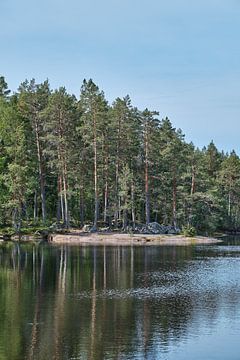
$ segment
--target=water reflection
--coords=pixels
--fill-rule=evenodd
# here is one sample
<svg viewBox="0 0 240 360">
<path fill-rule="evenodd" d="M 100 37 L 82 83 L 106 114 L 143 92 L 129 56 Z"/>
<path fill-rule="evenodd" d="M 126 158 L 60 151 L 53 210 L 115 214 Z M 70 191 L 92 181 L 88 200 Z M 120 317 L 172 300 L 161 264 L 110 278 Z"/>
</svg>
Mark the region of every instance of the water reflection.
<svg viewBox="0 0 240 360">
<path fill-rule="evenodd" d="M 209 339 L 220 346 L 218 333 L 228 337 L 228 343 L 230 347 L 218 354 L 217 359 L 235 359 L 231 355 L 232 343 L 236 336 L 240 334 L 239 320 L 240 312 L 239 242 L 230 247 L 227 242 L 221 246 L 185 247 L 82 247 L 8 244 L 0 246 L 0 360 L 35 359 L 190 359 L 203 359 L 203 345 L 214 360 L 214 349 L 208 349 L 206 344 Z M 199 344 L 199 353 L 195 352 Z"/>
</svg>

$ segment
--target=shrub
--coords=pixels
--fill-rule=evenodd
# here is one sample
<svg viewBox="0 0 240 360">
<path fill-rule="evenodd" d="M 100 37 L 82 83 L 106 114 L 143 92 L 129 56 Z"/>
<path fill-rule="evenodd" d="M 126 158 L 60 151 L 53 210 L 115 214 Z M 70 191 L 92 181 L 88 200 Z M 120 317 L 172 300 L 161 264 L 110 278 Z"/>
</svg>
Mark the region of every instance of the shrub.
<svg viewBox="0 0 240 360">
<path fill-rule="evenodd" d="M 186 237 L 192 237 L 196 236 L 196 229 L 192 226 L 188 225 L 182 228 L 182 235 L 184 235 Z"/>
</svg>

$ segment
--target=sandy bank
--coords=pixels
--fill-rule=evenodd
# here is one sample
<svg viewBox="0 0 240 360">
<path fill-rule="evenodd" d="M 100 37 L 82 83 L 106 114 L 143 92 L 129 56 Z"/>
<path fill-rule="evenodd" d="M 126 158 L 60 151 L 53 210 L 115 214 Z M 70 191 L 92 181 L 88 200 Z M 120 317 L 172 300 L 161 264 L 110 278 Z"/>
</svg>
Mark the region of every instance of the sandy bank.
<svg viewBox="0 0 240 360">
<path fill-rule="evenodd" d="M 185 237 L 181 235 L 157 235 L 135 234 L 109 233 L 71 233 L 67 234 L 53 234 L 49 237 L 49 241 L 54 244 L 62 244 L 95 245 L 124 245 L 122 246 L 135 245 L 137 246 L 144 245 L 150 246 L 155 245 L 169 245 L 180 246 L 191 245 L 208 244 L 217 243 L 221 242 L 221 240 L 205 237 L 195 236 L 197 237 L 191 238 Z"/>
</svg>

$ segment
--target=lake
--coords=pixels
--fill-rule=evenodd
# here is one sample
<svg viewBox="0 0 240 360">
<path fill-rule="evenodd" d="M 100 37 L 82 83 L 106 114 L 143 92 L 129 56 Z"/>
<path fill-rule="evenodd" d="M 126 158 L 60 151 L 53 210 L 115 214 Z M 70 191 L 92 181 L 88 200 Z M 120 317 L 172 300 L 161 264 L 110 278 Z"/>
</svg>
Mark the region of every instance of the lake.
<svg viewBox="0 0 240 360">
<path fill-rule="evenodd" d="M 5 244 L 0 246 L 0 360 L 47 359 L 109 359 L 214 360 L 239 360 L 240 316 L 240 237 L 225 238 L 224 243 L 216 245 L 172 247 L 168 246 L 110 247 L 53 246 L 45 244 Z"/>
</svg>

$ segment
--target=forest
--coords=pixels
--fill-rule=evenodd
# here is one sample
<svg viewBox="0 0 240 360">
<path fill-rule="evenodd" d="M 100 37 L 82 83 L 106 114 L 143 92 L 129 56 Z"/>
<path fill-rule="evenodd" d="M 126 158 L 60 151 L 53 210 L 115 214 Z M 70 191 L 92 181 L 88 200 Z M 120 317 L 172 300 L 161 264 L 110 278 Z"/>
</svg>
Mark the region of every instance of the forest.
<svg viewBox="0 0 240 360">
<path fill-rule="evenodd" d="M 23 227 L 56 225 L 61 228 L 80 227 L 89 223 L 93 231 L 105 227 L 126 230 L 135 228 L 137 224 L 156 222 L 181 229 L 187 226 L 194 227 L 198 233 L 210 234 L 216 231 L 240 231 L 240 160 L 235 151 L 228 153 L 218 150 L 213 141 L 201 150 L 186 141 L 182 130 L 176 129 L 168 118 L 161 119 L 157 111 L 147 109 L 140 110 L 132 104 L 130 97 L 118 98 L 111 104 L 106 99 L 104 93 L 92 80 L 83 80 L 78 97 L 68 93 L 64 87 L 55 90 L 51 88 L 48 80 L 38 84 L 34 79 L 24 81 L 14 93 L 9 90 L 5 77 L 1 75 L 0 80 L 0 227 L 11 227 L 17 231 Z"/>
</svg>

